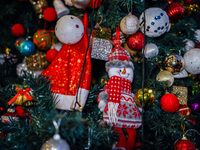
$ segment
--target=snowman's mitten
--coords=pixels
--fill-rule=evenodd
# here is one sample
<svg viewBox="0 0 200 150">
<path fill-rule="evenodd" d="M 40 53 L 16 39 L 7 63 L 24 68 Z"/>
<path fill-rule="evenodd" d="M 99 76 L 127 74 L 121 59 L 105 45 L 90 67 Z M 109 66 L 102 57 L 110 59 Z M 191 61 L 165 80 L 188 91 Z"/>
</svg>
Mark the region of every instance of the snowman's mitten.
<svg viewBox="0 0 200 150">
<path fill-rule="evenodd" d="M 108 94 L 105 92 L 101 92 L 98 97 L 99 101 L 98 108 L 99 108 L 101 112 L 103 112 L 107 104 L 108 100 Z"/>
</svg>

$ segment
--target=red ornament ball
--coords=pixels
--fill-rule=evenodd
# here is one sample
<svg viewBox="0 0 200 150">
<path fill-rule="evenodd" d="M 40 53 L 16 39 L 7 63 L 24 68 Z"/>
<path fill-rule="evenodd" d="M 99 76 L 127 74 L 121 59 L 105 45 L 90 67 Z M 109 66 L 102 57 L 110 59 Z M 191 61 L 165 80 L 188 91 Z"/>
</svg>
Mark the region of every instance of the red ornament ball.
<svg viewBox="0 0 200 150">
<path fill-rule="evenodd" d="M 174 112 L 178 110 L 179 106 L 179 101 L 177 97 L 173 94 L 164 94 L 166 95 L 162 96 L 161 101 L 160 99 L 161 108 L 167 112 L 169 113 L 170 112 Z"/>
<path fill-rule="evenodd" d="M 13 24 L 11 31 L 12 29 L 12 32 L 13 36 L 20 37 L 22 37 L 25 33 L 25 27 L 24 29 L 23 25 L 19 24 L 15 24 L 14 26 Z"/>
<path fill-rule="evenodd" d="M 23 117 L 21 116 L 26 116 L 26 114 L 24 110 L 21 106 L 17 106 L 15 109 L 18 116 Z"/>
<path fill-rule="evenodd" d="M 95 8 L 99 7 L 101 5 L 102 1 L 103 0 L 91 0 L 90 5 L 89 3 L 89 7 L 93 8 L 96 7 Z M 95 3 L 95 5 L 94 7 L 94 3 Z M 96 1 L 97 2 L 95 2 L 95 1 Z"/>
<path fill-rule="evenodd" d="M 176 143 L 174 145 L 174 149 L 172 150 L 196 150 L 196 149 L 193 143 L 190 141 L 184 136 L 183 137 L 181 140 L 176 141 Z"/>
<path fill-rule="evenodd" d="M 43 16 L 45 20 L 50 22 L 55 20 L 57 18 L 57 14 L 54 8 L 50 7 L 49 7 L 45 9 L 44 8 L 43 15 Z"/>
<path fill-rule="evenodd" d="M 144 46 L 144 35 L 140 32 L 136 32 L 135 34 L 131 35 L 128 37 L 126 42 L 128 46 L 131 50 L 138 51 L 142 50 Z"/>
<path fill-rule="evenodd" d="M 193 4 L 195 1 L 196 0 L 184 0 L 184 3 L 187 5 Z"/>
<path fill-rule="evenodd" d="M 177 20 L 181 18 L 183 16 L 184 12 L 184 8 L 179 3 L 175 2 L 171 4 L 167 6 L 167 7 L 166 11 L 170 19 Z"/>
<path fill-rule="evenodd" d="M 47 51 L 46 55 L 46 59 L 48 62 L 52 62 L 57 55 L 58 53 L 59 52 L 55 49 L 51 49 Z"/>
</svg>

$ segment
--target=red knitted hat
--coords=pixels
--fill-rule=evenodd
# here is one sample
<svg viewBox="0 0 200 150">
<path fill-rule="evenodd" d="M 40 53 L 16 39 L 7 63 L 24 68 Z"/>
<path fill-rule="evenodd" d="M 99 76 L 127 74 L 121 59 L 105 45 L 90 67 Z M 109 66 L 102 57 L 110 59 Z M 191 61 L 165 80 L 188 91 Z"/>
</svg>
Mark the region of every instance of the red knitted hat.
<svg viewBox="0 0 200 150">
<path fill-rule="evenodd" d="M 130 61 L 131 59 L 129 52 L 124 49 L 123 47 L 119 46 L 118 47 L 114 47 L 110 53 L 108 57 L 108 61 L 118 60 L 122 61 L 127 60 L 125 61 Z"/>
</svg>

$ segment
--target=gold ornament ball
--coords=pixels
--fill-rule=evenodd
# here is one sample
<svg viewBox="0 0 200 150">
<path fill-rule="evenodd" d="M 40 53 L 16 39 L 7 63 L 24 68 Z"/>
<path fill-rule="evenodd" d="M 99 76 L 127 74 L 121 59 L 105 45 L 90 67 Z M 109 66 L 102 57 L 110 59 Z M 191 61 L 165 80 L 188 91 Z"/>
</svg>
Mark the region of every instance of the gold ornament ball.
<svg viewBox="0 0 200 150">
<path fill-rule="evenodd" d="M 47 0 L 35 0 L 37 1 L 33 0 L 30 0 L 30 1 L 33 5 L 33 7 L 37 14 L 38 13 L 42 13 L 44 11 L 42 10 L 48 7 L 48 5 Z"/>
<path fill-rule="evenodd" d="M 90 4 L 91 0 L 71 0 L 72 3 L 76 8 L 81 9 L 85 8 Z"/>
<path fill-rule="evenodd" d="M 165 82 L 167 87 L 173 86 L 172 85 L 174 82 L 174 77 L 172 73 L 166 70 L 163 71 L 162 69 L 157 75 L 156 78 L 157 81 L 161 82 Z"/>
<path fill-rule="evenodd" d="M 165 63 L 165 69 L 172 73 L 173 74 L 177 74 L 181 71 L 182 71 L 185 65 L 185 62 L 182 56 L 175 54 L 173 54 L 171 55 L 167 57 L 166 56 Z"/>
<path fill-rule="evenodd" d="M 144 88 L 144 106 L 147 107 L 152 105 L 155 100 L 155 96 L 152 89 L 146 88 Z M 136 104 L 140 107 L 142 107 L 143 92 L 143 89 L 139 89 L 136 93 L 135 96 L 135 100 Z"/>
</svg>

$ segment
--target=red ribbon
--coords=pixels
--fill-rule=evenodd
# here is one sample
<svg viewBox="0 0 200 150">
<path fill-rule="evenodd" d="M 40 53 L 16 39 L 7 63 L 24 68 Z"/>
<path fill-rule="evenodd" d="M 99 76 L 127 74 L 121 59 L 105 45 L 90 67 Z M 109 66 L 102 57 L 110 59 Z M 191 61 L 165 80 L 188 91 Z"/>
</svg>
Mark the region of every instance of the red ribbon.
<svg viewBox="0 0 200 150">
<path fill-rule="evenodd" d="M 33 98 L 29 95 L 26 93 L 28 92 L 32 89 L 29 88 L 25 89 L 21 89 L 18 87 L 17 87 L 14 89 L 18 92 L 8 103 L 10 106 L 11 104 L 11 103 L 15 102 L 18 96 L 23 95 L 24 96 L 29 100 L 33 100 Z"/>
<path fill-rule="evenodd" d="M 190 116 L 189 116 L 191 112 L 190 108 L 186 105 L 182 105 L 184 106 L 180 107 L 178 111 L 180 115 L 181 114 L 184 118 L 185 116 L 188 120 L 189 121 L 193 124 L 197 123 L 196 122 L 196 119 Z"/>
</svg>

